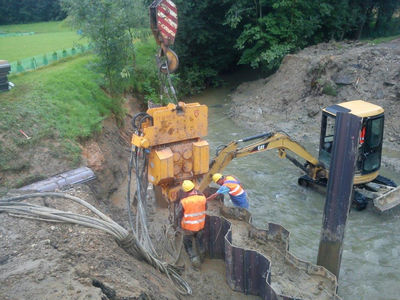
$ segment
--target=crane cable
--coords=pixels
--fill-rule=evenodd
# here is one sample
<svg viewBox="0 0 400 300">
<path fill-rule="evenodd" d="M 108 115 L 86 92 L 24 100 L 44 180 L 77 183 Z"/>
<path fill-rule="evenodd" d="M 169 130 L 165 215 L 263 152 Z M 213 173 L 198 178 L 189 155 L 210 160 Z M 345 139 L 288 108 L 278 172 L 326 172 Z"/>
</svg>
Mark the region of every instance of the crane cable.
<svg viewBox="0 0 400 300">
<path fill-rule="evenodd" d="M 159 257 L 149 235 L 147 224 L 146 202 L 147 200 L 148 176 L 148 149 L 140 148 L 136 146 L 132 146 L 128 169 L 128 186 L 126 200 L 129 222 L 132 232 L 136 232 L 138 240 L 151 255 L 157 258 Z M 136 114 L 132 120 L 132 125 L 136 135 L 140 136 L 144 133 L 141 130 L 143 123 L 148 120 L 152 123 L 153 121 L 151 116 L 146 113 L 141 112 L 141 113 Z M 135 171 L 137 189 L 133 198 L 137 200 L 136 207 L 136 223 L 135 226 L 131 209 L 132 202 L 131 191 L 132 171 Z M 191 294 L 192 292 L 190 287 L 181 277 L 180 280 L 179 287 L 185 286 L 185 293 L 180 292 L 183 294 Z M 172 265 L 177 268 L 175 265 L 179 259 L 181 252 L 182 244 L 177 255 L 173 261 Z M 168 240 L 166 237 L 168 234 L 170 228 L 164 228 L 164 240 Z M 165 241 L 164 246 L 166 245 Z"/>
</svg>

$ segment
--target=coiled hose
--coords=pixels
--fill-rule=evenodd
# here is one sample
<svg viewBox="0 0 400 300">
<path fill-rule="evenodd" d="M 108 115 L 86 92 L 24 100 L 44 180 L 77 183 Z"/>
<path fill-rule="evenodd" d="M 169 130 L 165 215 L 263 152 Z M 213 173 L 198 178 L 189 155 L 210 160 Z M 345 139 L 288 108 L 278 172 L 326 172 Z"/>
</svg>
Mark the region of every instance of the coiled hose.
<svg viewBox="0 0 400 300">
<path fill-rule="evenodd" d="M 135 232 L 129 232 L 124 228 L 90 204 L 83 200 L 77 197 L 63 193 L 49 192 L 36 193 L 21 195 L 0 199 L 0 212 L 6 212 L 13 216 L 43 221 L 76 224 L 83 226 L 100 230 L 112 235 L 120 246 L 129 254 L 145 261 L 160 271 L 166 274 L 173 283 L 176 290 L 183 295 L 192 294 L 192 290 L 186 281 L 179 275 L 179 269 L 175 266 L 161 261 L 146 249 L 140 242 Z M 33 198 L 49 197 L 68 199 L 85 207 L 95 214 L 98 218 L 75 213 L 67 212 L 52 208 L 23 202 L 20 201 Z"/>
</svg>

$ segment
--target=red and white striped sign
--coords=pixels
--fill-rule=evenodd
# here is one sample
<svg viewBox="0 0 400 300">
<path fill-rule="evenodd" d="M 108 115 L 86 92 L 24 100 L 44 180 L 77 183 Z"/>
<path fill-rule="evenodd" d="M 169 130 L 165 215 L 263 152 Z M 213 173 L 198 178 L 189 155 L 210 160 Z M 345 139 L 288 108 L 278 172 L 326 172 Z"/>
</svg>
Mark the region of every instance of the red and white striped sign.
<svg viewBox="0 0 400 300">
<path fill-rule="evenodd" d="M 158 3 L 157 8 L 157 27 L 161 35 L 164 44 L 168 46 L 173 44 L 174 42 L 178 26 L 177 9 L 175 4 L 170 0 L 163 0 Z"/>
</svg>

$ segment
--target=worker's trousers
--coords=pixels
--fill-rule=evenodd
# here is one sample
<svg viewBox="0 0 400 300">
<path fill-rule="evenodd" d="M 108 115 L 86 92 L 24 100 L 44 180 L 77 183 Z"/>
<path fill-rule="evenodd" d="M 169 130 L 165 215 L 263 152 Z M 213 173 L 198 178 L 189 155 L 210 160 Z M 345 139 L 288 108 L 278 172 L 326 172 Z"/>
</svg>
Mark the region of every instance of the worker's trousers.
<svg viewBox="0 0 400 300">
<path fill-rule="evenodd" d="M 205 250 L 203 238 L 204 234 L 204 230 L 199 230 L 201 231 L 196 232 L 185 230 L 183 230 L 183 243 L 186 251 L 191 259 L 195 258 L 194 257 L 198 256 L 202 259 L 203 259 L 205 254 Z M 193 242 L 195 242 L 196 246 L 196 250 L 194 247 Z"/>
</svg>

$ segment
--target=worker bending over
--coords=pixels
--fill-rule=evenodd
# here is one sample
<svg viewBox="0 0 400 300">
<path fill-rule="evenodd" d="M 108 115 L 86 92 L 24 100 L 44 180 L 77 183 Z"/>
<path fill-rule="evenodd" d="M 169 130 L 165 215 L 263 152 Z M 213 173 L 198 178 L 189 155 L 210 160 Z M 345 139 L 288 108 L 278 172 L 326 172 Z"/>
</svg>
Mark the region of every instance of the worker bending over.
<svg viewBox="0 0 400 300">
<path fill-rule="evenodd" d="M 204 257 L 205 251 L 203 239 L 203 230 L 205 225 L 206 209 L 206 198 L 200 191 L 196 190 L 193 182 L 189 180 L 184 180 L 182 186 L 183 193 L 179 197 L 180 200 L 177 212 L 178 222 L 180 221 L 180 225 L 184 232 L 183 241 L 185 249 L 189 256 L 193 266 L 196 268 L 200 267 L 201 261 Z M 199 253 L 196 252 L 193 246 L 193 239 L 195 240 L 197 249 Z"/>
<path fill-rule="evenodd" d="M 229 194 L 231 200 L 235 206 L 244 208 L 248 209 L 249 205 L 247 195 L 242 186 L 238 180 L 232 176 L 224 176 L 219 173 L 215 173 L 212 177 L 213 181 L 221 186 L 217 191 L 217 192 L 208 197 L 207 200 L 212 200 L 220 194 Z"/>
</svg>

